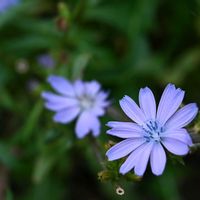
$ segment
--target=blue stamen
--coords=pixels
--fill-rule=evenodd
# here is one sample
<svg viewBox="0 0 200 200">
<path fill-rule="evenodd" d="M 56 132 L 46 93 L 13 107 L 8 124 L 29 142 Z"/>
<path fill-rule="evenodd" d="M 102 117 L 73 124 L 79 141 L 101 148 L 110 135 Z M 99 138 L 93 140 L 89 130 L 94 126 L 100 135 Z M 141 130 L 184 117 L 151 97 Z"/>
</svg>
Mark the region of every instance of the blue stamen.
<svg viewBox="0 0 200 200">
<path fill-rule="evenodd" d="M 150 121 L 152 120 L 148 121 L 147 121 L 145 125 L 144 124 L 143 129 L 145 132 L 146 133 L 144 137 L 148 143 L 151 140 L 153 140 L 157 142 L 161 141 L 160 140 L 160 134 L 163 130 L 163 128 L 158 126 L 160 125 L 155 121 Z"/>
</svg>

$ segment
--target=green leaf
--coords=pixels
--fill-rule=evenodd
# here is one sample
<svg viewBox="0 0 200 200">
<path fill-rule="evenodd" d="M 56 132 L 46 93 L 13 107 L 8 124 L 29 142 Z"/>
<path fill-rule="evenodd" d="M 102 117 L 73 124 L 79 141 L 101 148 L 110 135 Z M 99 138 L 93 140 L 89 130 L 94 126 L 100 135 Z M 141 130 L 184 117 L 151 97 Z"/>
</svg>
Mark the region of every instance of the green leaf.
<svg viewBox="0 0 200 200">
<path fill-rule="evenodd" d="M 73 80 L 80 79 L 83 77 L 83 72 L 88 64 L 91 56 L 89 55 L 91 54 L 83 53 L 85 54 L 80 54 L 80 55 L 76 57 L 72 68 L 73 72 L 72 73 L 72 78 Z"/>
<path fill-rule="evenodd" d="M 19 130 L 17 134 L 19 134 L 19 139 L 24 142 L 26 142 L 30 137 L 31 139 L 32 134 L 36 131 L 37 124 L 39 120 L 40 115 L 43 109 L 43 103 L 40 99 L 34 106 L 29 115 L 27 118 L 27 119 L 24 125 L 20 131 Z"/>
</svg>

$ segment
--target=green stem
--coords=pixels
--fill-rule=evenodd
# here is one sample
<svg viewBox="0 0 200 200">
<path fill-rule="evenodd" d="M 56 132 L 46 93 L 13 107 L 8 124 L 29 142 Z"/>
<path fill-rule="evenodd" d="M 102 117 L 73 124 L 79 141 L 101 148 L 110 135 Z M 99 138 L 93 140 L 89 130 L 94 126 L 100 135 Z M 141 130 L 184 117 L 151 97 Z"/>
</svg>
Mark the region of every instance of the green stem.
<svg viewBox="0 0 200 200">
<path fill-rule="evenodd" d="M 95 138 L 91 136 L 89 136 L 89 140 L 94 152 L 97 159 L 100 164 L 101 164 L 103 169 L 106 169 L 104 162 L 106 162 L 103 160 L 105 160 L 102 154 L 101 155 L 102 150 L 101 152 L 101 146 L 96 138 Z"/>
</svg>

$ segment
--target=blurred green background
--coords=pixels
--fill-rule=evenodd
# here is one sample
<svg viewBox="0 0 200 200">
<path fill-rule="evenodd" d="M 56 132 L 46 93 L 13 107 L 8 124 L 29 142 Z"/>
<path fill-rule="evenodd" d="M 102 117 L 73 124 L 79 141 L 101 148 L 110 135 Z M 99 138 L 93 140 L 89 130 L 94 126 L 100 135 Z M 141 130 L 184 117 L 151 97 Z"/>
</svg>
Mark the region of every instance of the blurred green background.
<svg viewBox="0 0 200 200">
<path fill-rule="evenodd" d="M 186 91 L 185 102 L 200 102 L 200 1 L 196 0 L 108 0 L 68 0 L 64 1 L 48 0 L 22 0 L 0 12 L 0 156 L 0 199 L 13 200 L 62 200 L 66 199 L 73 200 L 79 199 L 86 200 L 128 199 L 141 200 L 185 200 L 198 199 L 200 178 L 200 150 L 184 158 L 185 166 L 169 158 L 164 175 L 155 178 L 148 169 L 142 181 L 136 182 L 128 182 L 122 179 L 119 183 L 125 190 L 125 195 L 119 197 L 115 191 L 115 186 L 109 182 L 102 183 L 98 180 L 97 173 L 103 169 L 96 159 L 88 137 L 80 141 L 75 138 L 74 129 L 74 123 L 67 125 L 55 124 L 52 120 L 53 113 L 44 109 L 40 94 L 45 89 L 50 89 L 46 82 L 48 75 L 52 74 L 61 75 L 73 80 L 80 77 L 86 80 L 98 80 L 106 90 L 110 91 L 110 97 L 115 107 L 119 109 L 118 100 L 125 94 L 137 99 L 139 87 L 150 86 L 158 99 L 165 85 L 170 81 Z M 105 134 L 106 130 L 105 123 L 110 120 L 114 120 L 108 115 L 102 118 L 102 132 L 99 141 L 104 152 L 104 146 L 110 139 L 115 140 Z M 0 8 L 4 1 L 0 0 Z"/>
</svg>

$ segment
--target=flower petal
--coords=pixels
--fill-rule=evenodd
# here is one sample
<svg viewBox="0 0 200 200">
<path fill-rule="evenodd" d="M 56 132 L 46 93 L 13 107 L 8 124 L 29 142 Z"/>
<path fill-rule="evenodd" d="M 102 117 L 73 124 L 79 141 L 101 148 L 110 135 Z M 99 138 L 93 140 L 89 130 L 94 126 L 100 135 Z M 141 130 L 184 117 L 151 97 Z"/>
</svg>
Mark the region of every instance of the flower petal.
<svg viewBox="0 0 200 200">
<path fill-rule="evenodd" d="M 107 134 L 121 138 L 134 138 L 143 137 L 142 131 L 138 132 L 134 132 L 130 130 L 122 129 L 110 129 L 112 130 L 108 130 L 107 133 Z"/>
<path fill-rule="evenodd" d="M 109 93 L 108 92 L 100 91 L 99 93 L 98 91 L 97 98 L 97 99 L 104 100 L 106 100 L 107 96 L 108 98 Z"/>
<path fill-rule="evenodd" d="M 151 119 L 155 120 L 156 114 L 156 104 L 154 96 L 151 90 L 147 87 L 140 89 L 139 95 L 139 99 L 140 107 L 143 111 L 148 121 L 149 120 L 153 120 Z"/>
<path fill-rule="evenodd" d="M 150 161 L 151 167 L 153 174 L 157 175 L 157 176 L 162 174 L 164 170 L 166 163 L 166 154 L 161 144 L 156 142 L 157 143 L 154 143 L 151 153 L 150 157 Z"/>
<path fill-rule="evenodd" d="M 165 123 L 176 111 L 182 102 L 182 101 L 184 97 L 184 90 L 183 92 L 180 88 L 176 89 L 174 85 L 170 84 L 168 84 L 163 93 L 161 99 L 159 103 L 157 114 L 157 119 L 162 127 Z"/>
<path fill-rule="evenodd" d="M 120 172 L 121 174 L 125 174 L 131 170 L 131 169 L 135 167 L 135 169 L 134 170 L 136 175 L 141 176 L 143 175 L 146 169 L 149 157 L 153 144 L 152 142 L 148 142 L 148 143 L 145 142 L 144 144 L 140 146 L 134 151 L 130 154 L 126 160 L 122 165 L 120 168 Z"/>
<path fill-rule="evenodd" d="M 89 82 L 86 82 L 86 86 L 85 84 L 86 88 L 86 93 L 90 95 L 91 96 L 95 96 L 98 92 L 99 91 L 101 86 L 100 85 L 97 81 L 93 81 Z"/>
<path fill-rule="evenodd" d="M 105 113 L 105 109 L 104 109 L 100 107 L 95 105 L 91 110 L 92 113 L 96 116 L 103 116 Z"/>
<path fill-rule="evenodd" d="M 164 132 L 161 136 L 161 138 L 170 138 L 178 140 L 190 146 L 192 146 L 193 143 L 191 138 L 189 134 L 186 129 L 179 129 L 177 130 L 169 130 Z"/>
<path fill-rule="evenodd" d="M 98 92 L 96 95 L 95 101 L 95 105 L 101 107 L 106 107 L 111 104 L 111 102 L 105 99 L 109 98 L 108 97 L 109 93 L 108 92 L 100 91 L 102 92 Z"/>
<path fill-rule="evenodd" d="M 97 137 L 100 133 L 100 122 L 98 118 L 94 116 L 94 118 L 93 116 L 90 120 L 92 121 L 90 121 L 91 123 L 90 124 L 93 136 Z"/>
<path fill-rule="evenodd" d="M 84 85 L 83 81 L 79 80 L 76 80 L 74 83 L 74 89 L 77 96 L 80 97 L 84 95 L 85 91 L 85 83 Z"/>
<path fill-rule="evenodd" d="M 109 122 L 105 125 L 111 128 L 130 128 L 138 130 L 142 129 L 141 128 L 141 127 L 135 123 L 131 122 L 125 122 L 115 121 L 111 121 Z"/>
<path fill-rule="evenodd" d="M 177 128 L 181 128 L 189 124 L 196 116 L 198 112 L 198 108 L 196 104 L 194 103 L 190 103 L 182 108 L 173 115 L 167 122 L 165 126 L 166 130 L 177 129 Z"/>
<path fill-rule="evenodd" d="M 122 138 L 143 137 L 143 129 L 138 125 L 134 123 L 130 122 L 108 122 L 107 126 L 113 127 L 113 128 L 107 131 L 107 135 L 108 134 Z"/>
<path fill-rule="evenodd" d="M 41 97 L 42 95 L 42 98 L 50 102 L 58 103 L 62 103 L 66 101 L 68 98 L 66 97 L 62 97 L 64 96 L 57 95 L 51 92 L 45 92 L 47 91 L 43 92 L 42 91 Z"/>
<path fill-rule="evenodd" d="M 50 110 L 54 111 L 58 111 L 66 108 L 72 107 L 78 105 L 78 101 L 74 98 L 70 98 L 57 95 L 54 94 L 50 92 L 44 92 L 43 91 L 42 96 L 46 101 L 47 99 L 47 102 L 45 102 L 45 107 Z"/>
<path fill-rule="evenodd" d="M 139 176 L 143 176 L 144 173 L 146 169 L 148 162 L 149 158 L 153 145 L 153 143 L 151 142 L 148 143 L 146 143 L 144 148 L 143 146 L 143 149 L 140 149 L 138 153 L 138 155 L 139 153 L 138 158 L 136 162 L 134 170 L 135 174 Z"/>
<path fill-rule="evenodd" d="M 50 110 L 54 111 L 58 111 L 68 108 L 73 107 L 77 105 L 78 105 L 77 101 L 73 99 L 71 99 L 68 101 L 60 103 L 48 102 L 45 103 L 45 107 Z"/>
<path fill-rule="evenodd" d="M 120 105 L 125 114 L 131 119 L 140 125 L 141 125 L 146 121 L 145 116 L 141 109 L 138 106 L 129 96 L 125 96 L 121 101 L 120 99 Z"/>
<path fill-rule="evenodd" d="M 163 93 L 160 100 L 158 107 L 157 114 L 156 118 L 160 120 L 158 121 L 164 121 L 164 119 L 163 119 L 165 115 L 166 107 L 168 106 L 169 102 L 176 92 L 176 89 L 174 85 L 172 84 L 168 84 L 163 92 Z"/>
<path fill-rule="evenodd" d="M 84 137 L 88 134 L 90 130 L 88 125 L 89 121 L 87 120 L 89 120 L 89 116 L 88 116 L 87 112 L 83 112 L 79 117 L 76 124 L 75 131 L 78 138 L 80 139 Z"/>
<path fill-rule="evenodd" d="M 53 111 L 57 111 L 67 108 L 78 105 L 78 101 L 74 98 L 71 98 L 60 96 L 50 92 L 43 92 L 41 96 L 47 101 L 45 104 L 45 106 L 46 108 L 51 110 Z"/>
<path fill-rule="evenodd" d="M 85 111 L 86 112 L 81 113 L 81 115 L 80 115 L 76 124 L 75 132 L 76 132 L 77 137 L 81 139 L 82 138 L 86 136 L 84 135 L 87 135 L 91 130 L 94 136 L 95 136 L 99 135 L 100 131 L 100 124 L 98 118 L 89 112 Z"/>
<path fill-rule="evenodd" d="M 66 124 L 64 123 L 68 123 L 70 122 L 76 118 L 80 111 L 80 108 L 75 106 L 73 107 L 71 107 L 67 109 L 63 109 L 63 110 L 57 112 L 54 116 L 53 120 L 56 122 L 62 123 Z"/>
<path fill-rule="evenodd" d="M 123 157 L 127 155 L 139 146 L 143 144 L 145 141 L 145 139 L 144 138 L 140 138 L 134 139 L 130 138 L 132 139 L 126 139 L 121 142 L 120 142 L 112 147 L 106 152 L 106 156 L 107 156 L 109 161 L 115 160 Z"/>
<path fill-rule="evenodd" d="M 189 148 L 187 144 L 184 143 L 179 140 L 170 138 L 164 138 L 163 140 L 162 138 L 162 143 L 166 148 L 167 150 L 176 155 L 185 155 L 189 152 Z"/>
<path fill-rule="evenodd" d="M 58 76 L 53 75 L 49 76 L 47 80 L 56 91 L 61 94 L 68 96 L 74 96 L 74 90 L 72 85 L 69 81 L 64 78 L 59 76 Z"/>
</svg>

